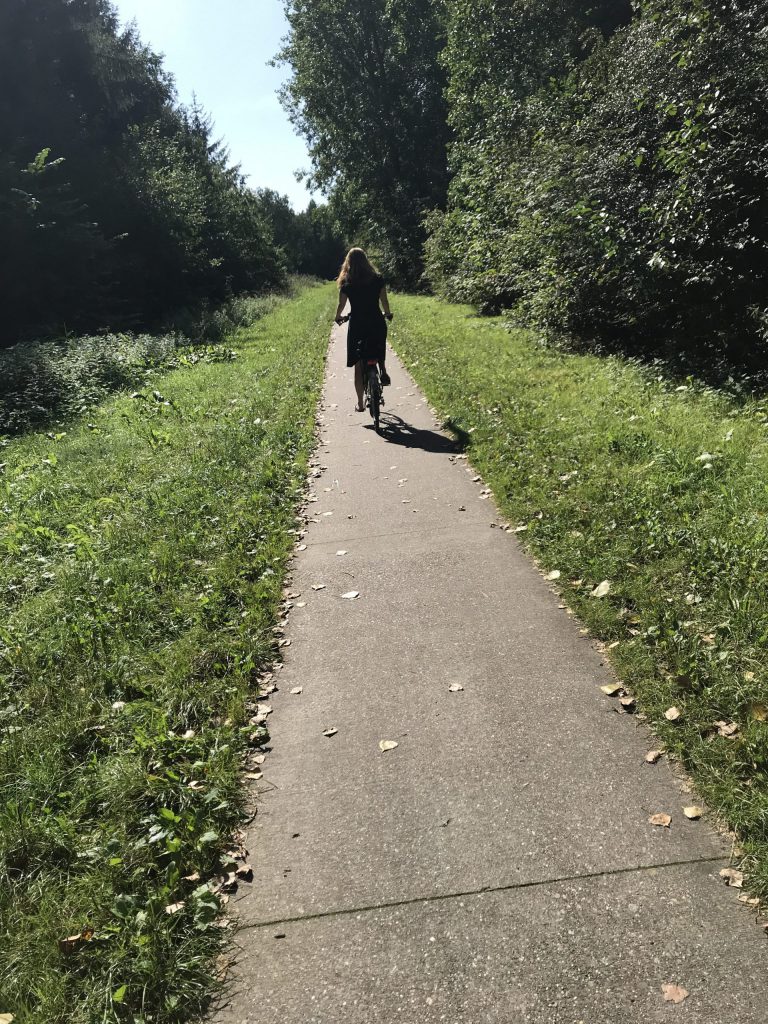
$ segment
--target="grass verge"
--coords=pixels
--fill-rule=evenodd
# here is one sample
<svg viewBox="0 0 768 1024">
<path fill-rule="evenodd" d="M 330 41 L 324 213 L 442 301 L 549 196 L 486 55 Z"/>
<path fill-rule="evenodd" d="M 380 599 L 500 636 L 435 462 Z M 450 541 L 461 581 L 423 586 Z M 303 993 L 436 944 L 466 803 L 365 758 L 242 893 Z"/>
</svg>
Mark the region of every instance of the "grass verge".
<svg viewBox="0 0 768 1024">
<path fill-rule="evenodd" d="M 261 719 L 252 719 L 260 674 L 276 653 L 274 626 L 309 452 L 328 336 L 329 300 L 326 287 L 314 287 L 228 340 L 235 357 L 181 367 L 154 381 L 155 390 L 111 400 L 66 433 L 30 435 L 2 445 L 2 523 L 0 527 L 0 948 L 0 1013 L 14 1013 L 16 1024 L 184 1022 L 203 1010 L 215 984 L 211 962 L 222 944 L 221 899 L 204 883 L 233 869 L 229 850 L 244 815 L 240 769 L 247 751 L 267 738 Z"/>
<path fill-rule="evenodd" d="M 753 892 L 768 900 L 768 517 L 768 399 L 764 396 L 728 396 L 693 381 L 674 381 L 628 360 L 562 353 L 541 347 L 525 332 L 508 333 L 500 319 L 478 319 L 470 309 L 423 298 L 399 297 L 394 344 L 434 406 L 469 444 L 470 458 L 492 488 L 500 507 L 546 572 L 561 572 L 556 585 L 593 634 L 607 644 L 609 656 L 668 750 L 685 765 L 710 808 L 740 836 Z M 591 596 L 604 580 L 610 588 L 605 596 Z M 681 713 L 673 723 L 664 716 L 673 706 Z"/>
<path fill-rule="evenodd" d="M 113 393 L 130 388 L 149 386 L 156 377 L 170 369 L 226 359 L 229 353 L 224 344 L 236 330 L 251 326 L 314 282 L 309 277 L 293 276 L 284 291 L 255 296 L 235 297 L 213 309 L 204 307 L 195 314 L 179 315 L 172 329 L 163 334 L 147 335 L 102 333 L 88 336 L 70 336 L 52 340 L 24 342 L 0 351 L 0 435 L 17 435 L 33 429 L 58 428 L 76 416 L 86 414 Z"/>
</svg>

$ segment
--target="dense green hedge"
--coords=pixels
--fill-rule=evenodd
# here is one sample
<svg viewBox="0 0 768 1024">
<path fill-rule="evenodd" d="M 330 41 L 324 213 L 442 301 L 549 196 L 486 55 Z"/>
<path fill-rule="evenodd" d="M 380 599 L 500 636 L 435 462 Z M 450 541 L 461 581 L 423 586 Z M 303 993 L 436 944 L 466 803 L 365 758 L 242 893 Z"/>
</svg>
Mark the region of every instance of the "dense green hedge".
<svg viewBox="0 0 768 1024">
<path fill-rule="evenodd" d="M 765 296 L 768 267 L 768 126 L 764 114 L 768 97 L 768 10 L 764 5 L 704 0 L 651 0 L 634 5 L 634 12 L 615 4 L 548 11 L 549 4 L 488 0 L 449 0 L 449 44 L 443 56 L 450 78 L 449 96 L 456 141 L 452 152 L 453 178 L 447 212 L 431 215 L 427 258 L 429 276 L 440 293 L 494 310 L 510 308 L 549 335 L 667 352 L 672 350 L 752 361 L 762 356 L 768 313 Z"/>
</svg>

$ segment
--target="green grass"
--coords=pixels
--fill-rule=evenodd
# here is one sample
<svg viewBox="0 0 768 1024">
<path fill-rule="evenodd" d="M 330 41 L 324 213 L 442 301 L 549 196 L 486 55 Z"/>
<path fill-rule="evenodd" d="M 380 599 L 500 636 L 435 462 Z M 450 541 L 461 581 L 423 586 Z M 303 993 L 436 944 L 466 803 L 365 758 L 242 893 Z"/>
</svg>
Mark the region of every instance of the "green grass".
<svg viewBox="0 0 768 1024">
<path fill-rule="evenodd" d="M 661 372 L 622 359 L 568 354 L 541 347 L 527 332 L 509 333 L 499 319 L 479 319 L 467 308 L 422 298 L 399 297 L 393 342 L 434 406 L 459 433 L 467 431 L 469 458 L 491 486 L 501 509 L 546 572 L 561 571 L 557 586 L 590 630 L 610 647 L 607 653 L 669 751 L 685 765 L 710 808 L 739 834 L 753 891 L 768 899 L 768 720 L 768 399 L 719 393 L 691 381 L 668 381 Z M 738 731 L 730 737 L 719 735 L 715 722 L 737 723 Z M 604 579 L 611 583 L 607 598 L 589 596 Z M 663 714 L 674 705 L 682 714 L 674 725 Z"/>
<path fill-rule="evenodd" d="M 16 1023 L 186 1022 L 203 1009 L 215 985 L 211 961 L 223 943 L 219 899 L 204 883 L 233 867 L 230 852 L 243 819 L 242 764 L 267 735 L 263 723 L 252 721 L 259 678 L 276 653 L 275 623 L 310 449 L 332 304 L 327 288 L 315 286 L 227 341 L 237 358 L 178 367 L 136 397 L 115 397 L 65 432 L 29 435 L 0 447 L 0 555 L 0 964 L 0 1013 L 14 1012 Z M 58 940 L 77 935 L 84 937 L 62 949 Z"/>
</svg>

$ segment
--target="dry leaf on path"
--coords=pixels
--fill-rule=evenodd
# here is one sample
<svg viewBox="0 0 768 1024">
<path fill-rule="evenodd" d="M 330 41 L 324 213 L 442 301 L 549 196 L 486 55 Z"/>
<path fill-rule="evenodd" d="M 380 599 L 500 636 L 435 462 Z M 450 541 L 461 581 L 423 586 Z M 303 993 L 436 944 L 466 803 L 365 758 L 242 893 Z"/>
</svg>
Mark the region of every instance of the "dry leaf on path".
<svg viewBox="0 0 768 1024">
<path fill-rule="evenodd" d="M 683 808 L 684 815 L 690 820 L 698 820 L 704 813 L 702 808 L 697 805 L 692 805 Z"/>
<path fill-rule="evenodd" d="M 660 750 L 652 750 L 647 753 L 645 757 L 645 761 L 650 764 L 656 764 L 660 759 L 663 755 L 664 752 Z"/>
<path fill-rule="evenodd" d="M 305 551 L 307 549 L 307 545 L 306 544 L 302 544 L 297 547 L 297 551 L 301 552 Z"/>
<path fill-rule="evenodd" d="M 356 600 L 359 596 L 359 592 L 354 590 L 346 593 L 342 595 L 342 599 L 352 600 Z"/>
<path fill-rule="evenodd" d="M 448 688 L 450 692 L 456 692 L 463 691 L 464 689 L 463 685 L 457 683 L 453 683 Z"/>
<path fill-rule="evenodd" d="M 546 575 L 546 579 L 549 581 L 553 581 L 559 579 L 561 576 L 561 572 L 558 570 L 553 570 Z"/>
<path fill-rule="evenodd" d="M 259 781 L 263 776 L 263 772 L 248 772 L 245 774 L 245 778 L 250 781 Z"/>
<path fill-rule="evenodd" d="M 664 827 L 669 828 L 671 824 L 671 816 L 665 813 L 657 813 L 650 816 L 648 820 L 651 825 L 658 827 Z"/>
<path fill-rule="evenodd" d="M 623 686 L 620 684 L 609 684 L 600 686 L 601 691 L 608 696 L 613 697 L 623 693 Z"/>
<path fill-rule="evenodd" d="M 323 731 L 323 736 L 330 738 L 337 734 L 338 728 L 332 727 Z"/>
<path fill-rule="evenodd" d="M 743 884 L 744 876 L 742 872 L 736 869 L 728 867 L 720 870 L 719 874 L 727 886 L 738 888 L 742 888 Z"/>
<path fill-rule="evenodd" d="M 611 587 L 610 581 L 605 580 L 598 584 L 590 594 L 591 597 L 596 598 L 601 598 L 607 596 L 610 591 Z"/>
<path fill-rule="evenodd" d="M 298 686 L 291 689 L 290 692 L 293 695 L 297 695 L 302 693 L 303 692 L 303 688 L 302 686 Z"/>
<path fill-rule="evenodd" d="M 664 1000 L 677 1004 L 681 1003 L 689 996 L 689 992 L 684 988 L 675 984 L 668 983 L 661 986 Z"/>
<path fill-rule="evenodd" d="M 337 551 L 336 554 L 338 557 L 344 556 L 348 553 L 347 550 L 342 549 Z"/>
<path fill-rule="evenodd" d="M 393 740 L 381 740 L 379 743 L 379 748 L 382 752 L 386 752 L 394 749 L 398 747 L 398 742 Z"/>
<path fill-rule="evenodd" d="M 311 589 L 314 591 L 320 591 L 327 588 L 325 584 L 314 584 Z"/>
<path fill-rule="evenodd" d="M 674 706 L 669 708 L 665 711 L 664 716 L 668 721 L 673 722 L 678 720 L 681 716 L 681 711 L 676 707 Z"/>
</svg>

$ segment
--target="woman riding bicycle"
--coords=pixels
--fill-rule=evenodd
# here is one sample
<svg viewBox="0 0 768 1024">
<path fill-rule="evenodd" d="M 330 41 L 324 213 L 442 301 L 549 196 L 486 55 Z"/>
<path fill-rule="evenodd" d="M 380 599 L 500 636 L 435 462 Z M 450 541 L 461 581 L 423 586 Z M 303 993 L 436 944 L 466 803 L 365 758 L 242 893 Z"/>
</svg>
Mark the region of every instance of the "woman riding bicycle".
<svg viewBox="0 0 768 1024">
<path fill-rule="evenodd" d="M 387 321 L 392 319 L 384 278 L 371 263 L 362 249 L 355 247 L 350 250 L 342 266 L 337 282 L 339 289 L 339 300 L 335 318 L 337 324 L 342 322 L 342 314 L 348 300 L 351 308 L 347 341 L 347 367 L 355 366 L 356 411 L 364 411 L 364 394 L 363 359 L 374 359 L 379 363 L 382 385 L 390 385 L 390 379 L 385 368 L 387 328 Z"/>
</svg>

